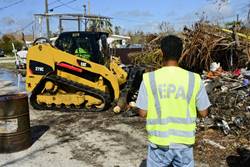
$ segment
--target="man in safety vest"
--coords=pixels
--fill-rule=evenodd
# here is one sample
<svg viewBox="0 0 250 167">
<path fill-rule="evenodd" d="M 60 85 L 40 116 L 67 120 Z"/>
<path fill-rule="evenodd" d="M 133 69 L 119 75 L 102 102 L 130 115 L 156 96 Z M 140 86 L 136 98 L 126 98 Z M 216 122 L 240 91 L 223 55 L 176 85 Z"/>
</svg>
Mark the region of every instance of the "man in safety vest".
<svg viewBox="0 0 250 167">
<path fill-rule="evenodd" d="M 147 167 L 163 167 L 171 165 L 178 167 L 194 167 L 193 146 L 195 142 L 195 135 L 197 112 L 197 108 L 200 115 L 206 117 L 208 113 L 207 109 L 211 105 L 203 83 L 199 75 L 178 67 L 178 61 L 181 55 L 183 47 L 182 40 L 175 36 L 171 35 L 164 38 L 161 42 L 161 47 L 163 54 L 164 67 L 153 72 L 143 74 L 143 80 L 140 87 L 136 104 L 139 109 L 139 115 L 146 118 L 146 127 L 148 134 L 149 145 L 148 148 Z"/>
</svg>

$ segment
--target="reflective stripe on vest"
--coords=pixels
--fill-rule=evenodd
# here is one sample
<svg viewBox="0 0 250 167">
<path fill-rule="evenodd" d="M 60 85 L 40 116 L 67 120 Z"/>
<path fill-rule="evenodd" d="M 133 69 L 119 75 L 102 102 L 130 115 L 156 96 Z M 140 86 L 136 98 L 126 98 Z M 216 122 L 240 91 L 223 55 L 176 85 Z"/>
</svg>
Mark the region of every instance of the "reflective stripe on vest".
<svg viewBox="0 0 250 167">
<path fill-rule="evenodd" d="M 159 120 L 160 119 L 147 119 L 147 124 L 149 125 L 162 124 L 175 123 L 188 124 L 192 123 L 196 121 L 196 118 L 191 118 L 189 119 L 185 118 L 169 117 L 168 118 L 164 118 Z"/>
<path fill-rule="evenodd" d="M 184 137 L 193 137 L 194 135 L 194 131 L 183 131 L 177 130 L 179 131 L 172 129 L 171 129 L 167 131 L 162 132 L 164 131 L 148 131 L 148 134 L 154 136 L 156 136 L 164 138 L 171 136 L 169 135 Z"/>
<path fill-rule="evenodd" d="M 194 99 L 191 97 L 196 98 L 193 95 L 194 92 L 197 93 L 197 86 L 195 87 L 195 76 L 193 72 L 188 72 L 188 84 L 185 92 L 187 93 L 184 99 L 187 105 L 186 112 L 183 107 L 181 111 L 184 117 L 175 117 L 175 114 L 172 113 L 172 116 L 167 116 L 166 118 L 162 118 L 162 105 L 163 105 L 159 98 L 158 94 L 157 85 L 155 75 L 155 71 L 150 73 L 146 74 L 148 78 L 147 79 L 147 85 L 146 83 L 147 90 L 151 90 L 153 95 L 151 100 L 154 100 L 151 107 L 148 107 L 156 111 L 150 111 L 155 113 L 155 118 L 151 118 L 153 114 L 148 114 L 147 121 L 147 129 L 149 137 L 150 142 L 161 145 L 169 145 L 170 143 L 193 144 L 195 139 L 195 123 L 196 117 L 194 117 L 194 112 L 193 108 L 194 104 Z M 192 109 L 192 114 L 190 113 L 190 109 Z M 190 103 L 192 99 L 192 104 Z"/>
</svg>

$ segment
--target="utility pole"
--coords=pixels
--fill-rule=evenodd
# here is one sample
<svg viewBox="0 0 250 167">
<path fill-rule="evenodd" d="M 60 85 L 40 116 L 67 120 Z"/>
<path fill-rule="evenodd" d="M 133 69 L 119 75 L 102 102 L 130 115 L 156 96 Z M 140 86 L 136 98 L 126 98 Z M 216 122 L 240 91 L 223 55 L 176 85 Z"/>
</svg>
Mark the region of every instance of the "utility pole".
<svg viewBox="0 0 250 167">
<path fill-rule="evenodd" d="M 90 0 L 88 0 L 88 15 L 90 15 Z"/>
<path fill-rule="evenodd" d="M 235 26 L 237 32 L 238 30 L 239 32 L 241 25 L 239 18 L 239 14 L 237 14 L 236 22 Z"/>
<path fill-rule="evenodd" d="M 83 5 L 84 9 L 84 19 L 85 27 L 85 31 L 87 31 L 87 17 L 86 19 L 87 13 L 87 8 L 85 4 Z"/>
<path fill-rule="evenodd" d="M 250 8 L 249 10 L 247 20 L 248 24 L 250 24 Z"/>
<path fill-rule="evenodd" d="M 34 42 L 35 38 L 35 28 L 33 24 L 32 26 L 32 39 Z"/>
<path fill-rule="evenodd" d="M 49 22 L 48 9 L 48 0 L 45 0 L 45 10 L 46 22 L 47 36 L 49 39 L 50 37 L 50 27 Z"/>
</svg>

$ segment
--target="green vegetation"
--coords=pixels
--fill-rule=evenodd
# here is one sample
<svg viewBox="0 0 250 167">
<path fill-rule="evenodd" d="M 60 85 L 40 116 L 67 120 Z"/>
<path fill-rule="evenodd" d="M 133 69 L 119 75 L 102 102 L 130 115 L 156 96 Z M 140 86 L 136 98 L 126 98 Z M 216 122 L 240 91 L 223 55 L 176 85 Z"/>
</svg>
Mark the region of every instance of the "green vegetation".
<svg viewBox="0 0 250 167">
<path fill-rule="evenodd" d="M 135 31 L 137 32 L 132 33 L 134 32 L 128 32 L 128 36 L 132 37 L 131 38 L 131 42 L 130 40 L 131 44 L 144 44 L 145 42 L 145 38 L 144 37 L 145 35 L 143 31 Z"/>
<path fill-rule="evenodd" d="M 15 46 L 15 47 L 17 50 L 21 50 L 22 46 L 23 46 L 22 42 L 18 41 L 13 35 L 9 34 L 5 34 L 5 36 L 4 34 L 0 40 L 0 48 L 4 50 L 5 54 L 9 55 L 13 55 L 12 50 L 13 50 L 12 45 L 13 42 Z"/>
</svg>

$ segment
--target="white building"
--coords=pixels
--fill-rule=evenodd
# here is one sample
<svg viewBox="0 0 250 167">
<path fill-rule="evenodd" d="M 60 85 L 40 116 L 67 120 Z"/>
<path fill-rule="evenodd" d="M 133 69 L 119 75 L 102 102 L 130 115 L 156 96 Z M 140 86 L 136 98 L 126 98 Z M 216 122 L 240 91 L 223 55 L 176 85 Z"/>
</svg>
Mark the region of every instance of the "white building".
<svg viewBox="0 0 250 167">
<path fill-rule="evenodd" d="M 108 43 L 110 48 L 118 48 L 125 47 L 127 43 L 127 41 L 131 39 L 129 36 L 115 35 L 111 35 L 111 36 L 107 38 L 107 43 Z"/>
</svg>

